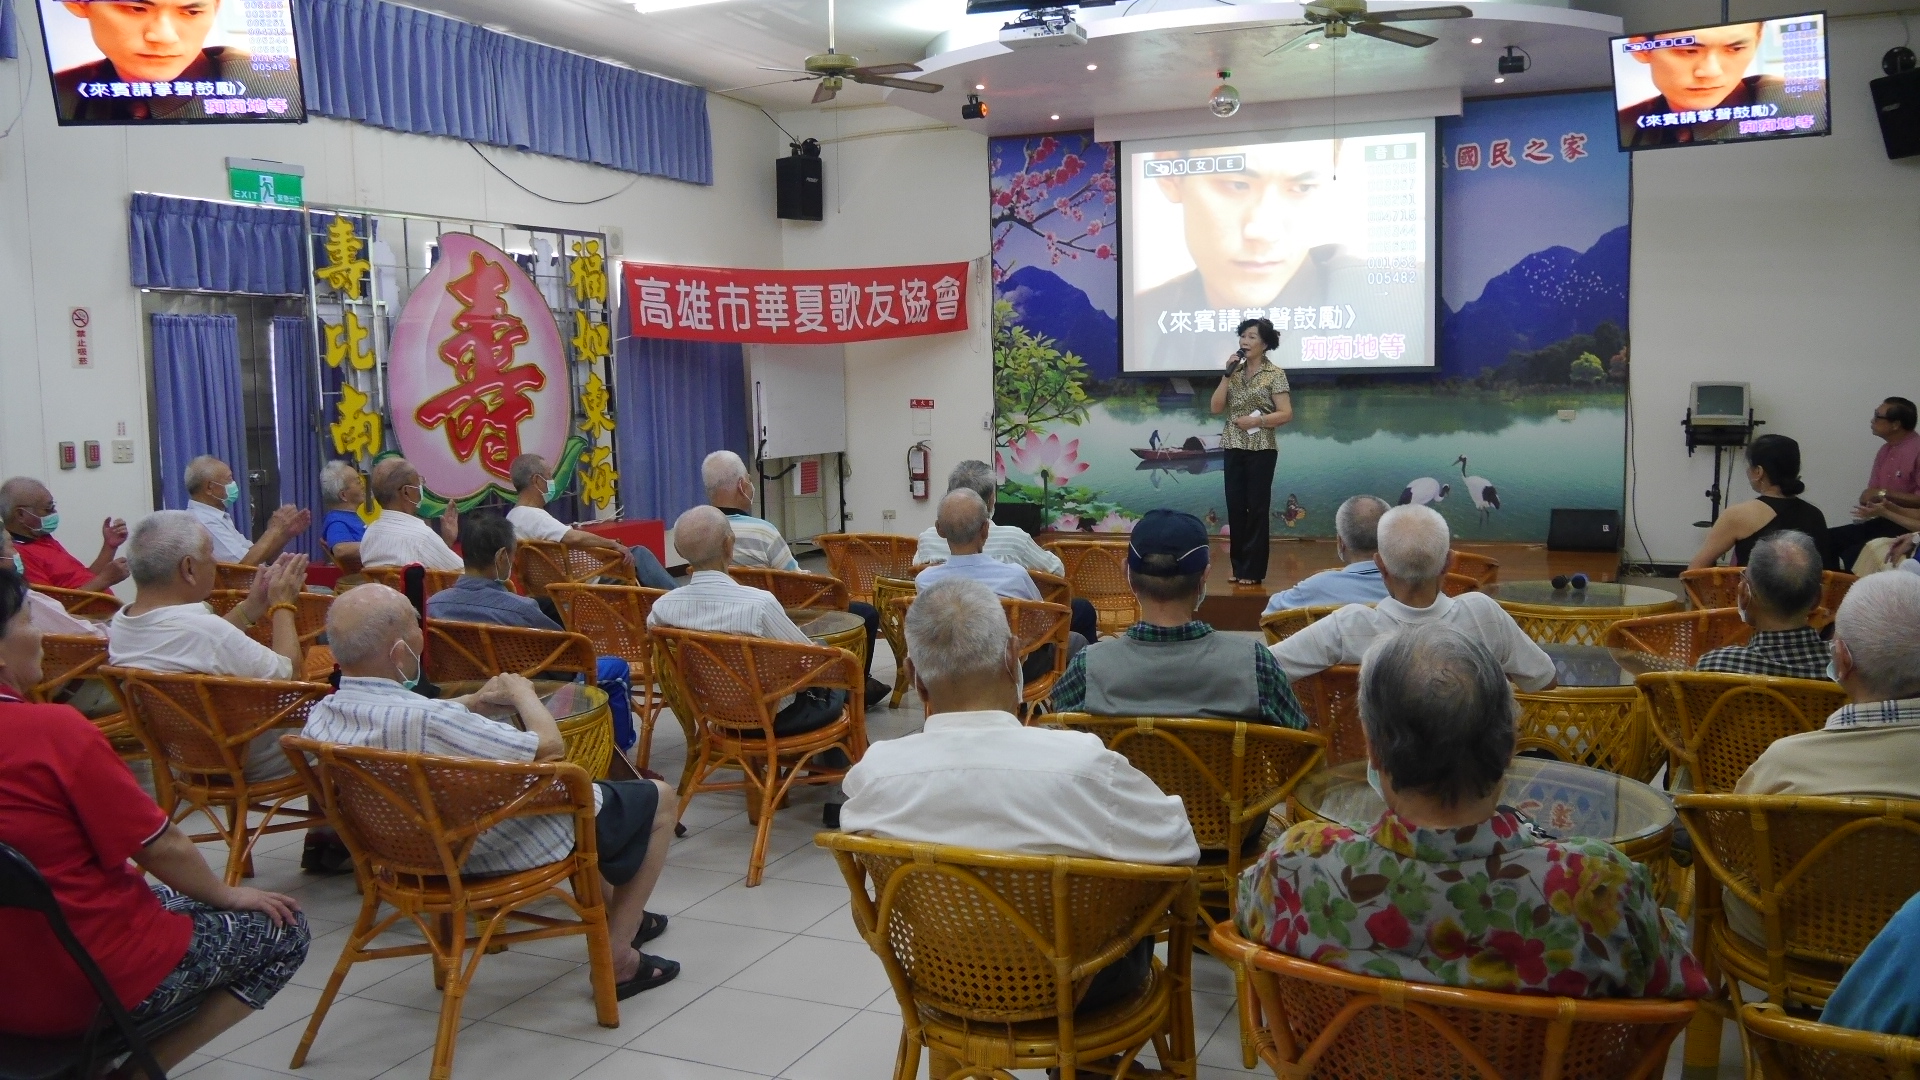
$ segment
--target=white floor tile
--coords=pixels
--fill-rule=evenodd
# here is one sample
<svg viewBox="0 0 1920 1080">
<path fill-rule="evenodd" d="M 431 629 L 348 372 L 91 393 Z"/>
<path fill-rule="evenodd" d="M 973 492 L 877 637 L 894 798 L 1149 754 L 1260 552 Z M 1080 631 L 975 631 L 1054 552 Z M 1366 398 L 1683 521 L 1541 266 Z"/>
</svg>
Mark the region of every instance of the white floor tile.
<svg viewBox="0 0 1920 1080">
<path fill-rule="evenodd" d="M 862 1013 L 855 1016 L 781 1074 L 784 1080 L 850 1080 L 857 1078 L 884 1080 L 893 1076 L 901 1034 L 901 1024 L 897 1018 L 875 1013 Z M 928 1076 L 928 1060 L 924 1051 L 920 1056 L 919 1077 Z"/>
<path fill-rule="evenodd" d="M 612 1054 L 581 1075 L 576 1080 L 768 1080 L 757 1074 L 735 1071 L 701 1063 L 623 1050 Z"/>
<path fill-rule="evenodd" d="M 506 952 L 483 956 L 467 989 L 461 1011 L 463 1019 L 478 1020 L 556 980 L 570 980 L 590 991 L 588 966 L 511 949 Z M 383 1002 L 436 1013 L 441 1008 L 442 992 L 434 986 L 431 966 L 421 964 L 358 991 L 357 998 Z M 472 963 L 470 950 L 461 964 Z"/>
<path fill-rule="evenodd" d="M 287 985 L 267 1005 L 200 1048 L 200 1053 L 209 1057 L 220 1057 L 266 1037 L 290 1024 L 306 1024 L 320 995 L 318 990 L 297 985 Z"/>
<path fill-rule="evenodd" d="M 335 1001 L 298 1076 L 314 1080 L 370 1080 L 433 1045 L 438 1020 L 437 1013 L 414 1010 L 376 1001 L 348 997 Z M 228 1060 L 270 1069 L 291 1071 L 289 1063 L 306 1025 L 290 1025 L 227 1056 Z"/>
<path fill-rule="evenodd" d="M 590 980 L 584 965 L 577 976 L 557 979 L 489 1014 L 486 1022 L 611 1046 L 622 1046 L 711 987 L 679 979 L 619 1002 L 620 1027 L 604 1028 L 597 1023 Z"/>
<path fill-rule="evenodd" d="M 797 934 L 848 903 L 846 888 L 764 877 L 760 885 L 750 888 L 743 882 L 728 887 L 687 909 L 684 914 L 690 918 Z"/>
<path fill-rule="evenodd" d="M 861 1009 L 874 999 L 876 994 L 890 987 L 881 962 L 866 945 L 821 938 L 796 937 L 727 981 L 725 987 Z"/>
<path fill-rule="evenodd" d="M 773 951 L 794 935 L 784 933 L 699 920 L 683 914 L 672 918 L 665 933 L 647 946 L 649 952 L 682 962 L 682 972 L 677 981 L 690 981 L 709 986 L 719 985 Z"/>
<path fill-rule="evenodd" d="M 343 928 L 312 939 L 305 961 L 292 978 L 292 984 L 323 990 L 349 938 L 349 928 Z M 349 969 L 342 984 L 341 994 L 349 995 L 399 973 L 418 967 L 424 969 L 430 962 L 425 956 L 363 961 Z M 397 930 L 388 936 L 396 943 L 404 943 Z M 373 944 L 378 947 L 388 944 L 385 939 L 375 939 Z"/>
<path fill-rule="evenodd" d="M 570 1080 L 614 1052 L 616 1048 L 482 1021 L 468 1025 L 460 1031 L 453 1059 L 454 1075 L 461 1080 Z M 425 1080 L 430 1075 L 432 1052 L 431 1046 L 384 1074 L 382 1080 Z"/>
<path fill-rule="evenodd" d="M 630 1048 L 762 1075 L 777 1075 L 817 1046 L 858 1012 L 852 1009 L 716 987 L 651 1030 Z"/>
<path fill-rule="evenodd" d="M 837 940 L 864 943 L 854 923 L 850 902 L 843 902 L 838 909 L 830 913 L 809 926 L 803 932 L 805 936 L 831 938 Z"/>
<path fill-rule="evenodd" d="M 764 872 L 764 877 L 807 882 L 837 888 L 845 895 L 846 882 L 833 853 L 813 843 L 809 843 L 776 861 L 768 863 Z"/>
<path fill-rule="evenodd" d="M 176 1080 L 190 1076 L 198 1080 L 285 1080 L 300 1075 L 287 1071 L 273 1070 L 225 1059 L 207 1059 L 189 1071 L 177 1068 L 168 1075 Z"/>
<path fill-rule="evenodd" d="M 664 869 L 652 895 L 646 905 L 646 910 L 671 916 L 679 913 L 735 883 L 744 880 L 745 864 L 735 871 L 704 870 L 686 866 L 670 865 Z"/>
</svg>

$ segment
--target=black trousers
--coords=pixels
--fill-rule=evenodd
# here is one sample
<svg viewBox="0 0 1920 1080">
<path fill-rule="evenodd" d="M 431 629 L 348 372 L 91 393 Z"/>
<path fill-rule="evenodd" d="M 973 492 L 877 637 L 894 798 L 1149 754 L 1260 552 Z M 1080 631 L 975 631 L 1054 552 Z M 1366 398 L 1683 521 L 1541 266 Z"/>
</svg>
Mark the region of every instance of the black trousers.
<svg viewBox="0 0 1920 1080">
<path fill-rule="evenodd" d="M 1277 463 L 1277 450 L 1257 451 L 1226 449 L 1224 481 L 1228 515 L 1232 576 L 1237 579 L 1263 581 L 1267 573 L 1273 474 Z"/>
<path fill-rule="evenodd" d="M 1827 546 L 1837 563 L 1827 568 L 1851 573 L 1853 564 L 1857 561 L 1865 545 L 1874 539 L 1904 535 L 1905 529 L 1883 518 L 1875 518 L 1828 529 Z"/>
</svg>

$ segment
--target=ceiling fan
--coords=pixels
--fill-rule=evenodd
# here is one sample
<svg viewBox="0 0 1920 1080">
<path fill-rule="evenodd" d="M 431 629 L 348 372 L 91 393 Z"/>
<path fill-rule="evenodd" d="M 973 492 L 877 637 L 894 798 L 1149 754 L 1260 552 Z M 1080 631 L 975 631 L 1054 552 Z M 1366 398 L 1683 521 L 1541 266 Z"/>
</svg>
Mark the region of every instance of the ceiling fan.
<svg viewBox="0 0 1920 1080">
<path fill-rule="evenodd" d="M 719 91 L 723 93 L 788 82 L 800 82 L 812 79 L 819 81 L 810 103 L 818 104 L 833 100 L 847 79 L 862 84 L 927 93 L 938 93 L 944 89 L 943 85 L 892 78 L 888 76 L 923 70 L 912 62 L 861 66 L 858 57 L 837 53 L 835 46 L 835 0 L 828 0 L 829 45 L 826 52 L 807 57 L 801 69 L 760 66 L 760 70 L 797 74 L 800 78 L 780 80 Z"/>
<path fill-rule="evenodd" d="M 1390 24 L 1419 21 L 1472 18 L 1473 10 L 1460 4 L 1369 13 L 1366 0 L 1317 0 L 1304 5 L 1304 21 L 1277 23 L 1196 32 L 1200 34 L 1229 33 L 1280 26 L 1306 26 L 1306 30 L 1266 54 L 1271 55 L 1288 52 L 1319 38 L 1335 40 L 1358 34 L 1414 48 L 1424 48 L 1440 39 Z"/>
</svg>

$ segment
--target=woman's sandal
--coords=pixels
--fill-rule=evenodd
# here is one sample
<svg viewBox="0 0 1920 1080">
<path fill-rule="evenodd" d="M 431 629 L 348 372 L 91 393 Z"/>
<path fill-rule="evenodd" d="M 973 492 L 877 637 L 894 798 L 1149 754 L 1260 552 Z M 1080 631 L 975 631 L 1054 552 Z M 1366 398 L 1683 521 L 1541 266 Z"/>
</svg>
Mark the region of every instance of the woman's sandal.
<svg viewBox="0 0 1920 1080">
<path fill-rule="evenodd" d="M 640 968 L 634 977 L 616 984 L 616 999 L 622 1000 L 671 981 L 679 974 L 681 966 L 678 962 L 642 953 Z"/>
<path fill-rule="evenodd" d="M 659 937 L 667 928 L 669 920 L 667 916 L 651 912 L 645 912 L 639 929 L 631 944 L 637 949 L 643 944 Z"/>
</svg>

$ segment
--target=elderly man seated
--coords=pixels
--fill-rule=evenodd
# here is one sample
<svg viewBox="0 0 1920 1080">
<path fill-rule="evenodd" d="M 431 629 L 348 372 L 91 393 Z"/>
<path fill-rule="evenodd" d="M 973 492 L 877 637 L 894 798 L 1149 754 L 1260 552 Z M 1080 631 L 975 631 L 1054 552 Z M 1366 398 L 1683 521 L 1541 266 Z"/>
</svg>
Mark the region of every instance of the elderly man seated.
<svg viewBox="0 0 1920 1080">
<path fill-rule="evenodd" d="M 451 504 L 442 517 L 438 533 L 416 514 L 425 493 L 419 472 L 404 458 L 394 457 L 381 460 L 372 471 L 370 487 L 383 512 L 366 528 L 359 551 L 363 567 L 403 566 L 418 563 L 432 570 L 455 571 L 463 569 L 463 560 L 448 546 L 458 539 L 458 512 Z"/>
<path fill-rule="evenodd" d="M 1390 506 L 1373 495 L 1356 495 L 1345 500 L 1335 512 L 1336 553 L 1343 566 L 1338 569 L 1322 571 L 1271 597 L 1263 614 L 1270 615 L 1282 610 L 1347 603 L 1375 603 L 1389 595 L 1376 560 L 1378 523 Z"/>
<path fill-rule="evenodd" d="M 118 549 L 127 541 L 127 524 L 119 518 L 107 518 L 101 525 L 102 547 L 92 564 L 81 564 L 53 535 L 61 521 L 52 493 L 45 485 L 29 477 L 14 477 L 0 484 L 0 522 L 12 538 L 19 564 L 31 584 L 89 591 L 106 591 L 129 576 L 125 558 L 117 558 Z"/>
<path fill-rule="evenodd" d="M 1308 724 L 1280 666 L 1257 639 L 1219 634 L 1195 616 L 1205 595 L 1205 580 L 1210 554 L 1206 525 L 1193 515 L 1157 508 L 1145 514 L 1132 531 L 1128 557 L 1128 580 L 1140 605 L 1141 619 L 1122 636 L 1097 642 L 1072 660 L 1052 696 L 1056 710 L 1116 716 L 1161 716 L 1252 720 L 1299 729 Z"/>
<path fill-rule="evenodd" d="M 366 495 L 364 477 L 351 461 L 337 459 L 328 462 L 322 469 L 320 476 L 320 491 L 326 512 L 322 520 L 321 537 L 327 552 L 336 564 L 344 567 L 360 567 L 359 548 L 367 527 L 359 512 Z"/>
<path fill-rule="evenodd" d="M 235 525 L 231 511 L 240 499 L 241 490 L 229 465 L 211 455 L 200 455 L 189 462 L 183 476 L 189 501 L 187 508 L 213 537 L 216 560 L 230 564 L 256 565 L 276 559 L 288 542 L 306 531 L 311 522 L 311 512 L 292 505 L 282 505 L 273 512 L 259 540 L 250 542 Z"/>
<path fill-rule="evenodd" d="M 345 592 L 329 609 L 328 638 L 342 672 L 338 692 L 314 704 L 302 734 L 323 742 L 432 755 L 525 763 L 562 761 L 565 744 L 554 719 L 529 681 L 517 675 L 499 675 L 465 698 L 432 701 L 410 691 L 422 675 L 423 636 L 414 610 L 402 594 L 376 583 Z M 665 931 L 667 919 L 643 910 L 667 858 L 677 804 L 674 789 L 655 780 L 594 782 L 598 863 L 605 884 L 618 998 L 624 998 L 673 980 L 680 971 L 679 963 L 639 952 L 638 946 Z M 539 867 L 568 855 L 575 841 L 572 819 L 562 814 L 508 820 L 479 835 L 462 870 L 469 875 L 503 874 Z M 506 707 L 518 715 L 519 727 L 476 713 L 473 706 Z"/>
<path fill-rule="evenodd" d="M 1021 678 L 1009 628 L 995 594 L 978 582 L 955 579 L 918 593 L 904 624 L 916 690 L 927 714 L 922 732 L 871 745 L 845 778 L 844 829 L 891 838 L 1029 855 L 1065 855 L 1163 865 L 1192 865 L 1201 855 L 1183 805 L 1090 733 L 1023 726 L 1013 713 L 1020 701 Z M 1119 1000 L 1145 982 L 1151 969 L 1151 938 L 1095 976 L 1077 1011 L 1087 1013 Z"/>
<path fill-rule="evenodd" d="M 194 844 L 134 781 L 100 731 L 71 707 L 25 703 L 25 692 L 42 679 L 41 633 L 29 619 L 26 582 L 9 563 L 0 566 L 0 724 L 0 841 L 18 850 L 42 874 L 69 925 L 135 1021 L 150 1020 L 202 997 L 185 1022 L 152 1041 L 151 1051 L 162 1068 L 169 1068 L 266 1004 L 301 967 L 310 933 L 294 897 L 226 884 L 209 867 Z M 0 1032 L 35 1038 L 75 1038 L 97 1023 L 100 1011 L 96 994 L 42 917 L 29 911 L 3 910 L 0 918 Z"/>
<path fill-rule="evenodd" d="M 991 522 L 997 499 L 997 487 L 994 468 L 984 461 L 970 459 L 958 463 L 949 474 L 948 494 L 964 489 L 974 492 L 985 504 L 989 521 L 987 537 L 980 552 L 993 559 L 1029 570 L 1059 576 L 1065 575 L 1065 567 L 1059 556 L 1041 547 L 1021 528 Z M 920 533 L 914 559 L 916 566 L 946 561 L 953 553 L 937 524 Z M 1072 631 L 1089 643 L 1097 638 L 1097 613 L 1090 601 L 1075 597 L 1070 604 L 1073 612 Z"/>
<path fill-rule="evenodd" d="M 59 601 L 40 592 L 28 590 L 26 598 L 31 624 L 42 634 L 49 635 L 92 637 L 105 640 L 108 630 L 107 623 L 73 617 Z M 100 679 L 87 679 L 65 692 L 60 702 L 70 705 L 89 717 L 104 717 L 120 712 L 120 702 Z M 20 560 L 15 551 L 10 534 L 0 529 L 0 566 L 13 567 L 18 573 Z"/>
<path fill-rule="evenodd" d="M 204 603 L 214 589 L 216 564 L 211 536 L 188 511 L 158 511 L 139 522 L 128 539 L 129 563 L 137 591 L 134 601 L 114 616 L 108 637 L 109 664 L 167 673 L 283 680 L 295 678 L 302 671 L 303 653 L 295 618 L 297 598 L 303 587 L 307 557 L 285 553 L 257 573 L 246 598 L 223 617 L 214 615 Z M 291 775 L 292 767 L 278 746 L 279 731 L 267 731 L 252 741 L 243 769 L 248 780 L 269 780 Z M 263 618 L 271 619 L 273 647 L 269 648 L 250 638 L 243 630 Z"/>
<path fill-rule="evenodd" d="M 991 524 L 988 507 L 973 490 L 961 488 L 950 491 L 941 501 L 935 527 L 949 546 L 948 558 L 921 571 L 915 582 L 923 590 L 948 580 L 971 580 L 981 582 L 1003 598 L 1036 601 L 1043 599 L 1029 572 L 1019 566 L 984 554 Z M 1051 644 L 1032 653 L 1026 660 L 1023 673 L 1028 682 L 1052 670 L 1055 659 Z M 1068 655 L 1077 655 L 1088 641 L 1080 632 L 1069 632 Z"/>
<path fill-rule="evenodd" d="M 1823 679 L 1832 654 L 1829 646 L 1807 622 L 1822 596 L 1822 560 L 1818 547 L 1808 535 L 1787 529 L 1766 536 L 1755 544 L 1738 586 L 1737 603 L 1742 621 L 1753 627 L 1753 635 L 1747 644 L 1727 646 L 1705 653 L 1695 665 L 1698 671 L 1805 679 Z"/>
<path fill-rule="evenodd" d="M 1602 839 L 1546 836 L 1501 800 L 1504 776 L 1514 752 L 1516 704 L 1499 661 L 1485 646 L 1451 626 L 1429 623 L 1405 628 L 1373 645 L 1361 667 L 1359 708 L 1368 743 L 1369 776 L 1387 808 L 1377 821 L 1362 829 L 1318 820 L 1298 823 L 1241 875 L 1235 911 L 1237 926 L 1248 938 L 1282 952 L 1359 974 L 1501 992 L 1543 993 L 1578 998 L 1704 996 L 1710 987 L 1688 948 L 1687 927 L 1674 913 L 1661 909 L 1648 872 Z M 1363 880 L 1383 883 L 1362 891 Z"/>
<path fill-rule="evenodd" d="M 614 539 L 564 525 L 546 509 L 548 503 L 562 494 L 554 484 L 552 467 L 541 455 L 528 453 L 520 456 L 510 464 L 510 476 L 516 490 L 516 505 L 506 513 L 517 538 L 620 551 L 634 564 L 638 583 L 649 588 L 671 590 L 679 584 L 661 565 L 650 549 L 643 546 L 627 548 Z"/>
<path fill-rule="evenodd" d="M 1389 595 L 1374 606 L 1349 604 L 1270 648 L 1288 678 L 1297 680 L 1335 665 L 1357 664 L 1376 639 L 1418 624 L 1435 623 L 1454 627 L 1483 645 L 1521 689 L 1534 692 L 1551 687 L 1556 679 L 1553 661 L 1492 598 L 1474 591 L 1450 598 L 1441 591 L 1441 579 L 1449 558 L 1450 535 L 1445 518 L 1428 506 L 1396 506 L 1381 516 L 1378 526 L 1379 550 L 1376 559 Z"/>
</svg>

